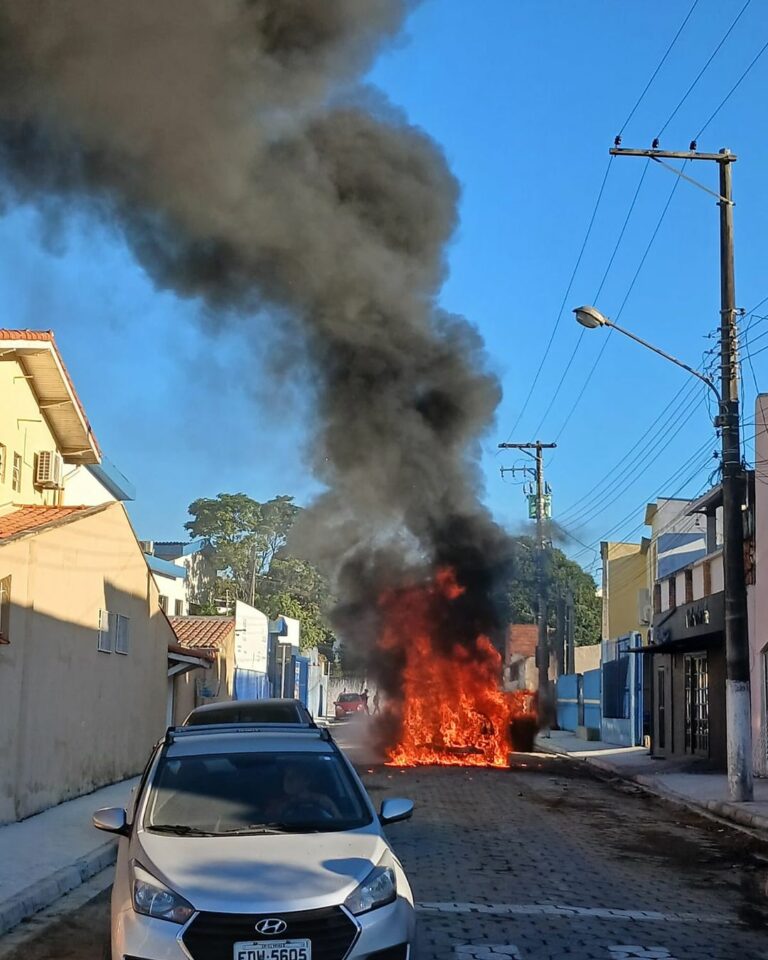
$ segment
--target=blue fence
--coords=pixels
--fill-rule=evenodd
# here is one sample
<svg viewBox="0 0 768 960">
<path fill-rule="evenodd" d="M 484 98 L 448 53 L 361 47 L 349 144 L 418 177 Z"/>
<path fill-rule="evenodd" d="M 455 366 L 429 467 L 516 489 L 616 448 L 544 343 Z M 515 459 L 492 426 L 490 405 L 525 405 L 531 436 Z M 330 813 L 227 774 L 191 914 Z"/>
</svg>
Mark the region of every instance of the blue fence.
<svg viewBox="0 0 768 960">
<path fill-rule="evenodd" d="M 581 674 L 573 674 L 561 675 L 556 681 L 557 709 L 557 719 L 558 727 L 563 730 L 574 731 L 579 727 L 588 727 L 600 730 L 601 724 L 601 670 L 597 669 Z"/>
<path fill-rule="evenodd" d="M 581 694 L 581 682 L 582 678 L 580 674 L 569 674 L 558 677 L 556 683 L 557 717 L 558 727 L 563 730 L 574 731 L 579 724 L 579 706 Z"/>
<path fill-rule="evenodd" d="M 601 675 L 603 671 L 599 668 L 586 672 L 582 675 L 583 727 L 601 729 Z"/>
<path fill-rule="evenodd" d="M 601 655 L 602 687 L 602 701 L 601 738 L 605 742 L 625 746 L 636 746 L 642 743 L 643 717 L 642 662 L 638 653 L 634 652 L 640 648 L 642 640 L 639 634 L 629 634 L 615 640 L 603 641 Z"/>
</svg>

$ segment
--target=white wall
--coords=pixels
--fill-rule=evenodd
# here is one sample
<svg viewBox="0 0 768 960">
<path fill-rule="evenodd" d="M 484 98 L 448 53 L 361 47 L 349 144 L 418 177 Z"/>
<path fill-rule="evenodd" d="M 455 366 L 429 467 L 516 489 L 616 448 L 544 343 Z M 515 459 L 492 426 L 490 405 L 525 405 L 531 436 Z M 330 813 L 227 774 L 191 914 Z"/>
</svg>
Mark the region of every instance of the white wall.
<svg viewBox="0 0 768 960">
<path fill-rule="evenodd" d="M 164 575 L 152 570 L 151 572 L 159 594 L 168 598 L 167 609 L 168 616 L 183 615 L 187 615 L 188 611 L 186 584 L 184 579 Z M 181 601 L 181 609 L 177 615 L 176 606 L 176 601 Z"/>
<path fill-rule="evenodd" d="M 237 601 L 235 607 L 235 666 L 239 668 L 253 670 L 263 674 L 267 674 L 268 664 L 268 645 L 269 619 L 263 612 L 241 601 Z"/>
<path fill-rule="evenodd" d="M 97 505 L 117 500 L 85 466 L 73 466 L 65 464 L 64 469 L 64 487 L 62 504 L 68 506 Z"/>
</svg>

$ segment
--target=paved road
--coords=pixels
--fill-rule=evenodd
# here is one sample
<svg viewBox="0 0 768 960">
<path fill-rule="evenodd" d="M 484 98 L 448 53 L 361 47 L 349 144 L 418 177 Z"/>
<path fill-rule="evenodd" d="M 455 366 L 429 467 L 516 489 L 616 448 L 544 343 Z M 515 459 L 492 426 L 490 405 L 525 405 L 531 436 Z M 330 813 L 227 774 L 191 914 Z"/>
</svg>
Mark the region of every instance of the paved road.
<svg viewBox="0 0 768 960">
<path fill-rule="evenodd" d="M 519 756 L 511 771 L 447 769 L 396 770 L 376 765 L 362 766 L 365 782 L 377 803 L 386 796 L 405 795 L 417 801 L 415 819 L 391 828 L 391 838 L 408 870 L 420 908 L 421 960 L 490 960 L 510 957 L 525 960 L 763 960 L 768 956 L 768 864 L 752 839 L 648 799 L 637 789 L 606 783 L 573 763 L 556 757 Z M 2 960 L 100 960 L 99 942 L 106 925 L 107 900 L 104 895 L 44 931 Z M 350 744 L 348 729 L 339 737 Z M 366 759 L 358 747 L 355 758 Z"/>
</svg>

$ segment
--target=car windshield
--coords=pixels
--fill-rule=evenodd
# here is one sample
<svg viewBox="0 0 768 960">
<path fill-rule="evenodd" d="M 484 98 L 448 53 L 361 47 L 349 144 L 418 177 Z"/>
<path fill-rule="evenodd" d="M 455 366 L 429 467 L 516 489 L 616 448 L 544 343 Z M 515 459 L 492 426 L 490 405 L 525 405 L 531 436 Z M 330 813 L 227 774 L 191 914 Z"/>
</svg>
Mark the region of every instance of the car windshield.
<svg viewBox="0 0 768 960">
<path fill-rule="evenodd" d="M 362 698 L 362 694 L 342 694 L 339 698 L 339 702 L 343 703 L 356 702 L 360 701 Z"/>
<path fill-rule="evenodd" d="M 145 828 L 159 832 L 214 835 L 283 832 L 328 832 L 358 828 L 371 823 L 371 815 L 358 787 L 340 759 L 332 754 L 293 752 L 270 752 L 191 756 L 168 758 L 161 762 L 150 789 L 144 823 Z"/>
</svg>

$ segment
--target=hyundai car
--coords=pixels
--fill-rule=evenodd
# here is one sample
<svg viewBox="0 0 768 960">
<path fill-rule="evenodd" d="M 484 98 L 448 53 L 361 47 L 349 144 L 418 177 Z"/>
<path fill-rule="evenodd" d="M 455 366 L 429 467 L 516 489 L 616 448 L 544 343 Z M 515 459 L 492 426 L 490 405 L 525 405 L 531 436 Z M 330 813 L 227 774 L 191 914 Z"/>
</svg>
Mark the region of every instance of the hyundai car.
<svg viewBox="0 0 768 960">
<path fill-rule="evenodd" d="M 384 834 L 385 825 L 410 818 L 414 805 L 405 799 L 385 799 L 378 814 L 353 767 L 324 729 L 290 724 L 171 727 L 155 749 L 128 810 L 110 807 L 94 814 L 94 826 L 120 836 L 111 910 L 111 958 L 118 960 L 411 960 L 415 957 L 415 914 L 412 894 L 404 870 Z"/>
</svg>

